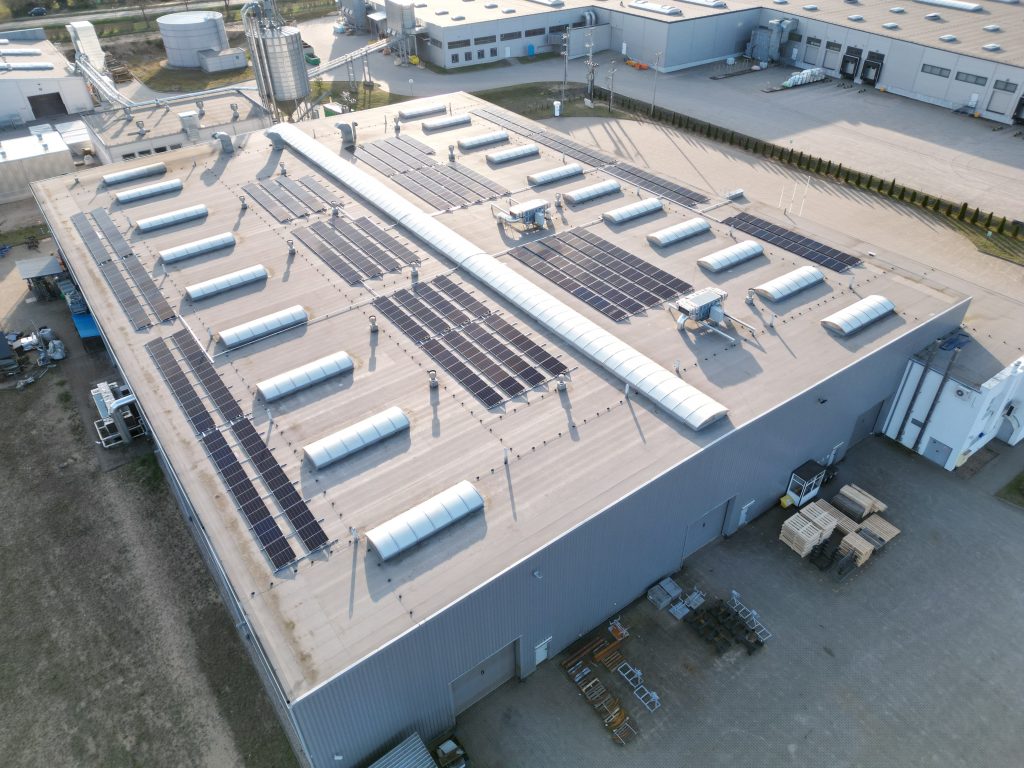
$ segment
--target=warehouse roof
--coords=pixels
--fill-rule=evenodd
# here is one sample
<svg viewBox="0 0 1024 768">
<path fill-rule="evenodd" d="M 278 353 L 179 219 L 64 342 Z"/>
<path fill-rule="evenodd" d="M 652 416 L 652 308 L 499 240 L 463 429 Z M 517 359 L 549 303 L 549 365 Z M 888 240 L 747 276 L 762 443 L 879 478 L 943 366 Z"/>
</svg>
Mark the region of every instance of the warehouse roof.
<svg viewBox="0 0 1024 768">
<path fill-rule="evenodd" d="M 0 82 L 7 79 L 31 79 L 35 80 L 68 77 L 70 64 L 67 58 L 48 40 L 27 40 L 17 39 L 10 33 L 0 32 L 0 39 L 8 39 L 7 44 L 0 44 Z M 12 69 L 8 69 L 3 65 L 11 65 Z M 46 68 L 28 68 L 39 66 Z"/>
<path fill-rule="evenodd" d="M 868 266 L 829 279 L 773 307 L 744 304 L 746 289 L 807 263 L 791 254 L 766 246 L 767 255 L 731 271 L 707 276 L 695 260 L 732 242 L 727 225 L 655 253 L 644 235 L 695 214 L 671 201 L 663 211 L 616 228 L 600 222 L 600 213 L 640 198 L 630 182 L 619 193 L 555 213 L 554 233 L 577 229 L 596 236 L 699 288 L 713 286 L 729 291 L 726 310 L 755 329 L 727 328 L 737 344 L 696 325 L 677 331 L 678 312 L 669 303 L 616 323 L 504 252 L 552 232 L 523 234 L 497 225 L 491 204 L 483 202 L 431 217 L 482 251 L 456 264 L 396 229 L 389 230 L 422 259 L 414 281 L 445 290 L 444 274 L 568 367 L 569 384 L 563 393 L 552 380 L 489 409 L 372 302 L 414 285 L 409 266 L 353 287 L 312 254 L 308 228 L 329 231 L 367 216 L 389 229 L 393 222 L 290 148 L 273 149 L 265 135 L 252 134 L 227 156 L 216 142 L 164 153 L 165 179 L 182 178 L 185 190 L 119 207 L 94 170 L 35 184 L 36 196 L 127 378 L 207 532 L 289 698 L 302 695 L 716 440 L 963 300 L 959 295 Z M 332 546 L 275 575 L 144 345 L 187 328 L 211 355 L 217 372 L 320 522 Z M 696 432 L 643 397 L 624 395 L 622 381 L 565 341 L 573 329 L 545 330 L 522 308 L 553 300 L 589 327 L 647 356 L 660 371 L 678 368 L 682 380 L 729 409 L 729 415 Z M 178 317 L 136 332 L 80 238 L 70 217 L 105 207 Z M 383 565 L 362 535 L 463 481 L 470 481 L 484 498 L 484 507 Z M 457 165 L 513 192 L 497 206 L 591 183 L 607 175 L 587 163 L 588 175 L 532 191 L 525 176 L 562 163 L 561 151 L 544 146 L 538 157 L 489 168 L 483 150 L 461 155 Z M 317 472 L 303 457 L 303 447 L 396 405 L 408 416 L 409 428 Z M 267 406 L 255 396 L 257 383 L 343 349 L 356 362 L 354 370 Z M 276 206 L 251 185 L 258 179 L 270 184 L 309 182 L 343 205 L 336 220 L 329 209 L 283 225 L 275 219 Z M 898 311 L 847 340 L 831 337 L 819 320 L 869 293 L 883 293 Z M 382 108 L 360 113 L 356 168 L 400 198 L 432 210 L 396 183 L 371 167 L 365 147 L 392 136 L 393 112 Z M 296 306 L 310 320 L 229 352 L 218 339 L 220 331 Z M 184 299 L 185 287 L 257 264 L 266 266 L 269 278 L 194 304 Z M 471 126 L 425 135 L 414 121 L 404 124 L 405 146 L 433 149 L 443 161 L 455 140 L 498 127 L 477 113 Z M 232 233 L 235 246 L 165 266 L 157 259 L 159 251 L 222 233 Z M 209 208 L 207 217 L 141 236 L 129 223 L 201 202 Z M 331 120 L 289 125 L 318 140 L 337 160 L 339 138 Z M 866 248 L 823 229 L 809 236 L 855 255 Z M 463 93 L 444 97 L 458 114 L 485 104 Z M 716 221 L 738 211 L 729 203 L 709 213 Z M 439 388 L 429 388 L 427 370 L 437 369 Z M 201 399 L 222 426 L 212 398 Z M 371 334 L 369 316 L 375 314 L 380 331 Z M 691 189 L 702 185 L 695 179 L 678 180 Z M 528 140 L 511 130 L 513 145 Z"/>
</svg>

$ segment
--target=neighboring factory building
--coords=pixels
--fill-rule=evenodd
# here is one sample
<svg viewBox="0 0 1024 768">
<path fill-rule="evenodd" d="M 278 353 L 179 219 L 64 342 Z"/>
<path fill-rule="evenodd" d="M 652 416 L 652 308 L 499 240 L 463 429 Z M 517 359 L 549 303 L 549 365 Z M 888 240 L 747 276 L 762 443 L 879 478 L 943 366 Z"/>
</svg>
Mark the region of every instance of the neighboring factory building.
<svg viewBox="0 0 1024 768">
<path fill-rule="evenodd" d="M 47 40 L 42 28 L 0 32 L 0 130 L 14 128 L 33 121 L 60 117 L 92 109 L 93 101 L 84 79 L 75 73 L 73 65 Z"/>
<path fill-rule="evenodd" d="M 401 105 L 401 135 L 394 134 L 395 107 L 359 113 L 357 145 L 330 120 L 284 124 L 228 142 L 210 142 L 35 184 L 34 193 L 115 361 L 150 427 L 159 458 L 299 755 L 316 768 L 363 765 L 415 732 L 428 741 L 451 729 L 458 714 L 508 679 L 526 677 L 701 549 L 777 505 L 794 469 L 810 460 L 830 465 L 885 421 L 910 361 L 935 340 L 956 337 L 971 299 L 941 284 L 875 264 L 859 237 L 791 231 L 775 209 L 723 199 L 685 179 L 655 176 L 463 93 Z"/>
<path fill-rule="evenodd" d="M 637 0 L 615 4 L 593 3 L 586 0 L 510 0 L 466 3 L 461 0 L 429 0 L 367 3 L 362 0 L 341 0 L 343 14 L 352 25 L 378 32 L 397 31 L 396 24 L 415 36 L 418 55 L 435 65 L 449 69 L 561 50 L 563 33 L 569 35 L 569 57 L 585 56 L 589 43 L 595 53 L 610 50 L 668 72 L 747 54 L 797 70 L 822 66 L 832 75 L 952 109 L 960 109 L 1003 123 L 1024 122 L 1024 10 L 1019 4 L 994 1 L 975 3 L 952 0 L 917 0 L 903 7 L 879 0 L 814 5 L 782 0 L 761 3 L 742 0 Z M 401 21 L 404 14 L 415 22 Z"/>
</svg>

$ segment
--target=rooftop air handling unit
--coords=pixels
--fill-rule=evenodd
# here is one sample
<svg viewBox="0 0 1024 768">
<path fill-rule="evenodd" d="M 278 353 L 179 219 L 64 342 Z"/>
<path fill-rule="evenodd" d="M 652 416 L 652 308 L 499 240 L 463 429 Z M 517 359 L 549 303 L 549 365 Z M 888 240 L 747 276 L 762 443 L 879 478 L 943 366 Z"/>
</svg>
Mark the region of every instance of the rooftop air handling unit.
<svg viewBox="0 0 1024 768">
<path fill-rule="evenodd" d="M 491 208 L 493 214 L 496 210 L 496 217 L 501 225 L 513 225 L 525 231 L 542 229 L 546 226 L 550 205 L 545 199 L 537 198 L 516 204 L 508 209 L 503 209 L 492 203 Z"/>
<path fill-rule="evenodd" d="M 719 335 L 731 342 L 735 343 L 736 339 L 729 335 L 720 327 L 729 323 L 744 327 L 753 334 L 757 332 L 751 326 L 729 315 L 724 309 L 724 301 L 728 295 L 726 291 L 714 287 L 710 287 L 693 292 L 679 299 L 677 305 L 680 312 L 677 325 L 680 330 L 685 330 L 686 323 L 690 321 Z"/>
</svg>

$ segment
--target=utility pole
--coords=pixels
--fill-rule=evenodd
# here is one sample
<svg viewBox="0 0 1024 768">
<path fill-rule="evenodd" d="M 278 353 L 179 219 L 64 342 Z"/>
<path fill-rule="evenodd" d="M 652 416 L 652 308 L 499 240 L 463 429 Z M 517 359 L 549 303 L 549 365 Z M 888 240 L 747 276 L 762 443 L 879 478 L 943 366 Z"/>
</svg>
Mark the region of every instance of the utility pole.
<svg viewBox="0 0 1024 768">
<path fill-rule="evenodd" d="M 562 110 L 565 110 L 565 105 L 567 81 L 567 68 L 568 56 L 569 36 L 567 31 L 562 33 L 563 78 L 561 92 L 561 98 Z"/>
<path fill-rule="evenodd" d="M 660 64 L 663 53 L 660 51 L 655 54 L 654 80 L 651 103 L 651 117 L 653 118 L 655 110 L 655 106 L 658 72 L 658 68 Z"/>
<path fill-rule="evenodd" d="M 594 94 L 594 86 L 596 71 L 599 65 L 594 62 L 593 55 L 593 46 L 592 33 L 588 33 L 588 40 L 586 45 L 587 49 L 587 58 L 586 62 L 587 70 L 587 98 L 593 100 Z"/>
<path fill-rule="evenodd" d="M 614 76 L 617 70 L 617 68 L 614 61 L 610 63 L 610 68 L 606 77 L 609 84 L 608 111 L 611 112 L 613 107 L 614 87 Z"/>
</svg>

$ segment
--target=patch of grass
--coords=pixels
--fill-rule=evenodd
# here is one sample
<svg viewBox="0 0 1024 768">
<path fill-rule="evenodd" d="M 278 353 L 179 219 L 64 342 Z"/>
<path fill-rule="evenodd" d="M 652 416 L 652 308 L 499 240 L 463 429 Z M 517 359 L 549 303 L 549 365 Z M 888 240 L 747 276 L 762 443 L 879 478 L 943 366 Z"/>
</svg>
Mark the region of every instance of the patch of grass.
<svg viewBox="0 0 1024 768">
<path fill-rule="evenodd" d="M 362 110 L 402 103 L 409 100 L 409 96 L 392 92 L 379 87 L 367 88 L 364 83 L 359 83 L 356 95 L 350 106 L 354 111 Z M 343 81 L 336 81 L 326 82 L 318 79 L 312 84 L 311 93 L 311 98 L 315 100 L 324 94 L 329 94 L 324 98 L 324 102 L 337 101 L 346 103 L 343 98 L 351 95 L 349 90 L 348 83 Z"/>
<path fill-rule="evenodd" d="M 69 410 L 74 410 L 72 393 L 66 389 L 59 392 L 57 398 L 60 405 Z"/>
<path fill-rule="evenodd" d="M 462 66 L 452 69 L 447 69 L 422 60 L 421 62 L 426 69 L 436 74 L 445 75 L 458 75 L 475 71 L 502 68 L 513 65 L 506 60 L 502 59 L 497 61 L 487 62 L 466 66 Z"/>
<path fill-rule="evenodd" d="M 34 236 L 40 240 L 51 237 L 50 229 L 44 224 L 35 224 L 14 229 L 8 229 L 0 230 L 0 244 L 16 245 L 23 244 L 30 236 Z"/>
<path fill-rule="evenodd" d="M 553 117 L 553 109 L 552 102 L 562 98 L 562 82 L 539 82 L 474 92 L 478 97 L 516 113 L 532 119 L 539 119 Z M 609 114 L 606 104 L 596 103 L 593 109 L 587 108 L 582 99 L 586 87 L 578 83 L 570 83 L 566 89 L 566 98 L 562 108 L 562 115 L 569 117 L 613 117 L 617 119 L 634 119 L 633 114 L 616 109 Z"/>
<path fill-rule="evenodd" d="M 127 470 L 132 480 L 148 493 L 161 493 L 166 492 L 166 481 L 155 454 L 150 453 L 139 457 L 129 464 Z"/>
<path fill-rule="evenodd" d="M 1021 472 L 995 494 L 997 497 L 1017 506 L 1024 508 L 1024 472 Z"/>
<path fill-rule="evenodd" d="M 953 218 L 945 218 L 952 227 L 968 239 L 980 252 L 1022 265 L 1024 265 L 1024 242 L 1005 235 L 1001 235 L 994 231 L 989 235 L 983 227 Z"/>
<path fill-rule="evenodd" d="M 139 81 L 155 90 L 165 92 L 191 92 L 213 88 L 251 80 L 253 76 L 251 68 L 229 72 L 217 73 L 207 73 L 201 70 L 167 68 L 165 59 L 149 59 L 133 59 L 125 62 Z"/>
</svg>

